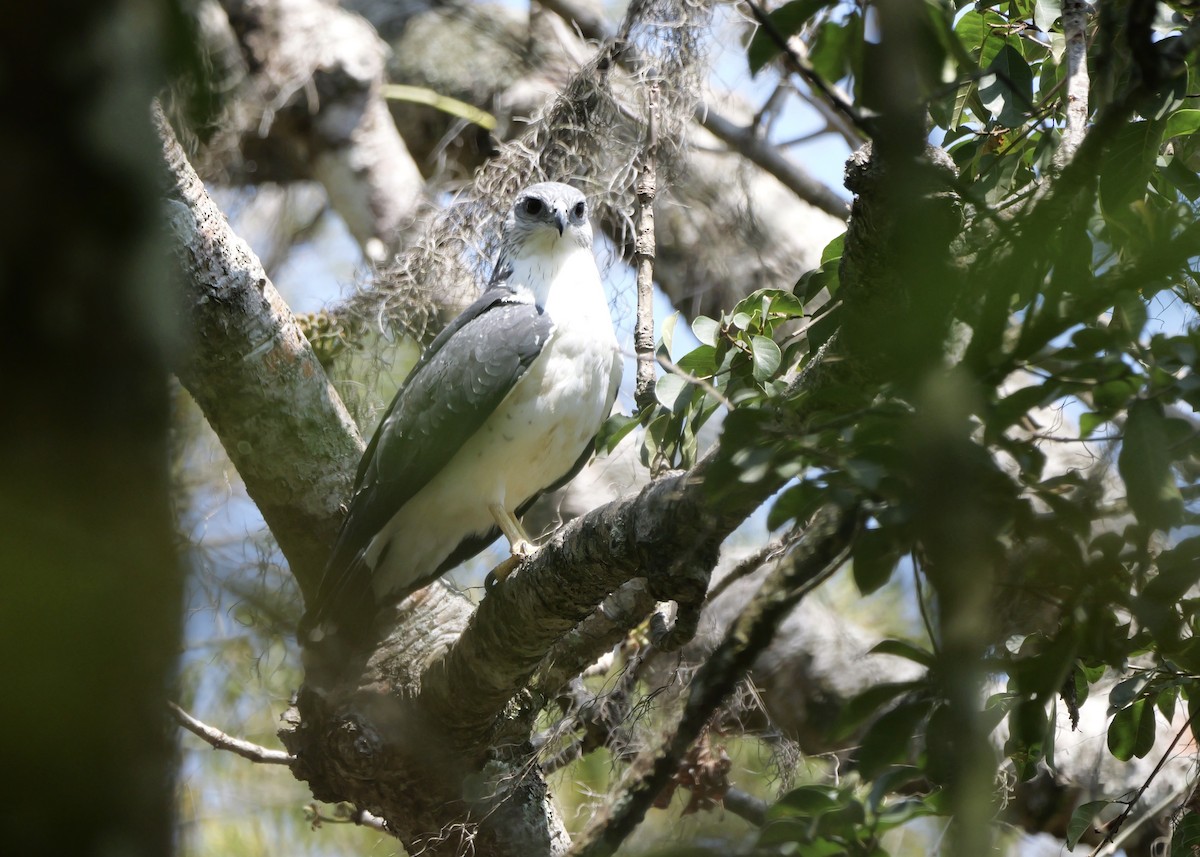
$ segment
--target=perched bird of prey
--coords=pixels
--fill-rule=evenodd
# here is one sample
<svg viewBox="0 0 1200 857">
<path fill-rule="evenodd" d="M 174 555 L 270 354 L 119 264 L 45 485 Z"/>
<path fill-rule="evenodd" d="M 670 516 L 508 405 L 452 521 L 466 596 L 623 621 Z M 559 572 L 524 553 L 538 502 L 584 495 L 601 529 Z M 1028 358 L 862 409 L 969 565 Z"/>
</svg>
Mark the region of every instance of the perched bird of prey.
<svg viewBox="0 0 1200 857">
<path fill-rule="evenodd" d="M 515 564 L 535 551 L 518 518 L 542 494 L 566 483 L 588 460 L 596 432 L 613 405 L 623 366 L 592 248 L 593 238 L 587 203 L 580 191 L 561 183 L 539 183 L 520 191 L 507 217 L 502 244 L 494 272 L 483 294 L 436 338 L 403 383 L 364 453 L 347 515 L 325 573 L 316 604 L 305 621 L 315 639 L 334 630 L 363 638 L 377 605 L 395 601 L 481 551 L 502 532 L 508 539 Z"/>
</svg>

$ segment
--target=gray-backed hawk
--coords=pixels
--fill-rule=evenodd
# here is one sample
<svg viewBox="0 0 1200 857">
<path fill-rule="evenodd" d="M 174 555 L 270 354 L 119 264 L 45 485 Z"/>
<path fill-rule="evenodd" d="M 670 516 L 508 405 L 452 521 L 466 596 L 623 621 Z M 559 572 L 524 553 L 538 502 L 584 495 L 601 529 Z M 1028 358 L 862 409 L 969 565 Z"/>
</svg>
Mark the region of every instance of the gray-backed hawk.
<svg viewBox="0 0 1200 857">
<path fill-rule="evenodd" d="M 579 191 L 562 183 L 540 183 L 519 192 L 508 216 L 495 270 L 483 294 L 436 337 L 401 386 L 363 455 L 348 513 L 325 572 L 317 600 L 305 622 L 312 640 L 338 629 L 354 637 L 366 637 L 376 607 L 399 599 L 481 551 L 503 531 L 517 561 L 535 550 L 518 519 L 539 496 L 569 481 L 588 459 L 597 430 L 613 406 L 623 364 L 593 252 L 587 201 Z"/>
</svg>

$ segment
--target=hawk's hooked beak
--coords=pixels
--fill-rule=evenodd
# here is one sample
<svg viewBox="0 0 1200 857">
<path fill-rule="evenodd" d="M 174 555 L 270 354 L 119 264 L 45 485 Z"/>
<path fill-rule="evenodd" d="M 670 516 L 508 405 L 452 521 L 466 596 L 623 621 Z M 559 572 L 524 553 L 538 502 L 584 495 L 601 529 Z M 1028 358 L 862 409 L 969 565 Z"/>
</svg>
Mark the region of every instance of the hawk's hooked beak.
<svg viewBox="0 0 1200 857">
<path fill-rule="evenodd" d="M 560 208 L 556 207 L 554 210 L 554 222 L 557 228 L 560 238 L 563 234 L 566 226 L 567 218 L 566 213 Z"/>
</svg>

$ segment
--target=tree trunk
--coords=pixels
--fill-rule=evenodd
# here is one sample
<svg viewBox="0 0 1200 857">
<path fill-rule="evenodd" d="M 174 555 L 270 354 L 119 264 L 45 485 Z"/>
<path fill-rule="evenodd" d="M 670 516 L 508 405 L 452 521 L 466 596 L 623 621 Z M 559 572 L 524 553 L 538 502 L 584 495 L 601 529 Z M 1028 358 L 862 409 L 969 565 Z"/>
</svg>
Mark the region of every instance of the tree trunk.
<svg viewBox="0 0 1200 857">
<path fill-rule="evenodd" d="M 4 655 L 0 720 L 6 743 L 0 814 L 7 854 L 168 856 L 173 850 L 174 748 L 165 720 L 165 704 L 180 644 L 181 582 L 168 497 L 168 379 L 164 356 L 173 334 L 170 309 L 173 286 L 163 248 L 154 171 L 155 151 L 148 106 L 165 77 L 158 46 L 170 43 L 164 5 L 104 0 L 87 4 L 21 4 L 8 10 L 0 36 L 0 96 L 6 108 L 0 129 L 5 223 L 0 232 L 0 309 L 9 323 L 0 342 L 7 408 L 0 424 L 0 563 L 5 578 L 0 603 L 0 648 Z"/>
</svg>

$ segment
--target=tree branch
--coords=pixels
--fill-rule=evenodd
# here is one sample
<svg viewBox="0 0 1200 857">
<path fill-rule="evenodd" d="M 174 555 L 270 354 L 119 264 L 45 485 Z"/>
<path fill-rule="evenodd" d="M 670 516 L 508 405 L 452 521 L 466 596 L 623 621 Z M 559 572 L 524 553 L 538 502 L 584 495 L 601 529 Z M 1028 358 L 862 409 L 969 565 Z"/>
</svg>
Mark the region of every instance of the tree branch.
<svg viewBox="0 0 1200 857">
<path fill-rule="evenodd" d="M 192 337 L 189 349 L 175 360 L 175 371 L 214 429 L 286 557 L 306 599 L 314 595 L 341 520 L 340 503 L 349 493 L 363 445 L 355 425 L 285 303 L 246 244 L 234 234 L 188 161 L 161 109 L 156 104 L 153 118 L 163 147 L 170 223 L 176 239 L 174 250 L 183 279 L 186 325 Z"/>
<path fill-rule="evenodd" d="M 177 721 L 185 728 L 209 744 L 215 749 L 228 751 L 256 763 L 283 765 L 290 767 L 295 761 L 295 757 L 285 751 L 269 749 L 245 740 L 234 737 L 195 718 L 175 703 L 168 701 L 168 707 Z"/>
<path fill-rule="evenodd" d="M 697 112 L 698 119 L 702 125 L 716 137 L 773 176 L 804 201 L 841 220 L 847 219 L 849 212 L 849 204 L 830 188 L 780 152 L 778 147 L 769 143 L 754 133 L 752 128 L 739 126 L 723 116 L 702 106 Z"/>
<path fill-rule="evenodd" d="M 603 656 L 624 639 L 630 628 L 639 624 L 654 609 L 655 601 L 643 579 L 634 578 L 620 587 L 606 598 L 594 612 L 556 642 L 541 661 L 533 678 L 533 688 L 544 696 L 553 697 L 574 677 Z"/>
<path fill-rule="evenodd" d="M 647 88 L 647 136 L 636 187 L 637 208 L 634 243 L 634 264 L 637 294 L 637 316 L 634 331 L 634 343 L 637 360 L 635 399 L 639 415 L 645 415 L 653 408 L 655 401 L 653 290 L 655 245 L 654 222 L 654 204 L 657 187 L 657 145 L 658 84 L 652 81 Z"/>
<path fill-rule="evenodd" d="M 631 578 L 647 576 L 652 597 L 686 603 L 702 601 L 708 574 L 696 575 L 697 568 L 712 569 L 720 543 L 771 491 L 745 491 L 738 500 L 715 505 L 703 487 L 704 461 L 690 472 L 661 479 L 634 496 L 613 502 L 567 524 L 509 579 L 486 597 L 445 659 L 424 672 L 420 702 L 433 722 L 445 723 L 463 747 L 482 746 L 491 731 L 493 722 L 511 698 L 524 686 L 554 643 L 588 615 L 611 593 Z"/>
<path fill-rule="evenodd" d="M 1067 74 L 1066 103 L 1066 121 L 1062 140 L 1055 154 L 1055 166 L 1060 169 L 1073 158 L 1081 143 L 1086 132 L 1089 114 L 1089 96 L 1090 80 L 1087 61 L 1087 32 L 1088 6 L 1085 0 L 1062 0 L 1062 22 L 1067 45 L 1066 50 Z"/>
<path fill-rule="evenodd" d="M 856 107 L 841 93 L 829 85 L 813 68 L 811 64 L 799 56 L 760 5 L 752 0 L 745 0 L 755 19 L 780 50 L 788 66 L 825 99 L 834 110 L 857 130 L 869 138 L 871 134 L 871 128 Z"/>
<path fill-rule="evenodd" d="M 383 89 L 386 72 L 387 47 L 363 18 L 323 0 L 222 0 L 216 14 L 224 13 L 223 25 L 242 65 L 239 73 L 217 85 L 235 92 L 238 106 L 223 117 L 226 128 L 215 137 L 209 159 L 236 143 L 244 156 L 232 166 L 236 172 L 245 164 L 255 165 L 254 181 L 312 179 L 321 182 L 331 202 L 370 261 L 381 262 L 397 248 L 403 230 L 411 223 L 422 201 L 423 177 L 392 120 Z"/>
<path fill-rule="evenodd" d="M 656 753 L 644 757 L 630 768 L 634 776 L 608 812 L 601 812 L 571 852 L 578 857 L 598 857 L 611 854 L 636 826 L 669 779 L 715 709 L 773 637 L 779 622 L 804 596 L 831 575 L 840 564 L 858 526 L 858 512 L 826 509 L 819 515 L 794 553 L 778 561 L 754 599 L 748 604 L 723 641 L 694 677 L 680 721 L 669 740 Z"/>
</svg>

